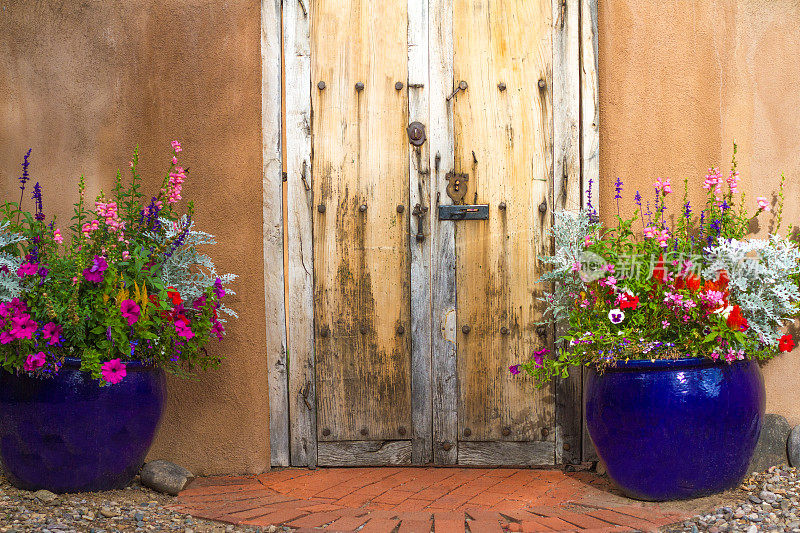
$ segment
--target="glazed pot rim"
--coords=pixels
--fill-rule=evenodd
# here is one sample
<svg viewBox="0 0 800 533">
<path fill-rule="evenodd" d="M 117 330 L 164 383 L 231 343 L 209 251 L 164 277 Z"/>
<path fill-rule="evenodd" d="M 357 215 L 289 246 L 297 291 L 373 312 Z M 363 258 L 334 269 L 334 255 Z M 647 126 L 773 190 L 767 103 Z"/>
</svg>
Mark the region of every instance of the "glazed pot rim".
<svg viewBox="0 0 800 533">
<path fill-rule="evenodd" d="M 128 369 L 140 369 L 151 370 L 159 368 L 141 361 L 121 361 L 126 367 Z M 81 365 L 81 359 L 73 357 L 65 357 L 63 367 L 70 368 L 79 369 Z"/>
<path fill-rule="evenodd" d="M 689 357 L 691 358 L 671 359 L 653 359 L 619 360 L 603 369 L 604 372 L 613 371 L 631 371 L 654 370 L 673 370 L 693 368 L 701 368 L 719 366 L 729 367 L 738 364 L 750 362 L 749 359 L 735 361 L 731 363 L 722 360 L 716 361 L 703 357 Z"/>
</svg>

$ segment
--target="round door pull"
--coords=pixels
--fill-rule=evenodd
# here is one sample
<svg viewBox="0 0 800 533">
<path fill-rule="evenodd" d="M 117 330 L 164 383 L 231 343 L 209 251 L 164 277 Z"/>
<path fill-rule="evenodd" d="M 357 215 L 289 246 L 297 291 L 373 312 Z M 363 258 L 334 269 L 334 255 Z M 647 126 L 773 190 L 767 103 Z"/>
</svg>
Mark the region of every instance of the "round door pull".
<svg viewBox="0 0 800 533">
<path fill-rule="evenodd" d="M 510 436 L 511 432 L 510 428 L 506 427 L 502 429 L 502 435 L 508 437 L 506 436 Z"/>
<path fill-rule="evenodd" d="M 406 428 L 403 426 L 402 426 L 398 428 L 398 434 L 402 436 L 406 435 Z"/>
<path fill-rule="evenodd" d="M 463 325 L 461 329 L 463 334 L 469 334 L 471 330 L 470 326 L 468 325 Z"/>
<path fill-rule="evenodd" d="M 323 428 L 322 435 L 325 436 L 329 436 L 331 433 L 330 429 L 326 428 L 324 430 Z"/>
</svg>

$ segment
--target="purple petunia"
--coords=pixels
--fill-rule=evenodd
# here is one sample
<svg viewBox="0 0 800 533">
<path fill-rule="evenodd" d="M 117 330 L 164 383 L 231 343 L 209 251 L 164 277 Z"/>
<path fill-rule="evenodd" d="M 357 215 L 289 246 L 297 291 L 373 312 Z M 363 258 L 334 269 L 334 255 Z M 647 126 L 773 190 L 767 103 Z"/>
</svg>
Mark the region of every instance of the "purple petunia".
<svg viewBox="0 0 800 533">
<path fill-rule="evenodd" d="M 93 259 L 93 263 L 91 267 L 84 269 L 82 273 L 85 279 L 90 282 L 99 283 L 103 281 L 103 273 L 108 267 L 106 259 L 102 256 L 95 255 Z"/>
<path fill-rule="evenodd" d="M 520 373 L 520 366 L 522 365 L 516 364 L 518 365 L 513 365 L 509 366 L 509 370 L 512 375 L 516 375 Z"/>
<path fill-rule="evenodd" d="M 47 340 L 49 345 L 55 345 L 59 343 L 61 339 L 62 331 L 62 327 L 52 322 L 48 322 L 43 328 L 42 334 L 45 340 Z"/>
<path fill-rule="evenodd" d="M 220 299 L 225 296 L 226 292 L 222 285 L 222 282 L 220 278 L 217 278 L 214 284 L 214 292 L 217 298 Z"/>
</svg>

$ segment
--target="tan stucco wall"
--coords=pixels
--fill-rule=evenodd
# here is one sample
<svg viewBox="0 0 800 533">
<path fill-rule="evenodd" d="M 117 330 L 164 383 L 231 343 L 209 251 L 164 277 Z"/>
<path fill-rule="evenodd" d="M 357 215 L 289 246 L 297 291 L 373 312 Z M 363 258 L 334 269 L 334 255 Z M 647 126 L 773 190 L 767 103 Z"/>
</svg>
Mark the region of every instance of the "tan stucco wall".
<svg viewBox="0 0 800 533">
<path fill-rule="evenodd" d="M 183 141 L 182 163 L 191 170 L 183 197 L 196 199 L 196 220 L 200 228 L 215 234 L 220 242 L 212 251 L 220 271 L 240 274 L 230 304 L 241 316 L 230 324 L 224 344 L 213 343 L 212 352 L 227 357 L 221 369 L 204 374 L 195 382 L 170 379 L 167 411 L 150 457 L 174 460 L 201 474 L 225 472 L 258 473 L 269 467 L 269 450 L 262 248 L 260 7 L 258 2 L 221 2 L 213 0 L 169 0 L 61 2 L 21 0 L 2 3 L 0 14 L 0 199 L 18 199 L 16 180 L 24 152 L 32 146 L 31 173 L 44 186 L 45 210 L 58 212 L 61 227 L 67 226 L 79 174 L 86 174 L 89 198 L 112 183 L 117 167 L 125 171 L 134 145 L 140 143 L 143 175 L 154 190 L 160 183 L 169 161 L 170 140 Z"/>
<path fill-rule="evenodd" d="M 800 224 L 800 103 L 800 43 L 796 29 L 800 26 L 800 4 L 795 0 L 721 0 L 717 1 L 599 0 L 600 151 L 602 217 L 607 220 L 615 213 L 613 180 L 618 176 L 624 179 L 628 200 L 637 188 L 651 201 L 653 178 L 667 175 L 677 183 L 689 176 L 693 205 L 705 198 L 699 186 L 709 166 L 720 166 L 728 173 L 733 139 L 738 143 L 742 188 L 754 206 L 756 196 L 769 196 L 777 189 L 781 171 L 787 176 L 785 220 Z M 800 380 L 800 350 L 780 356 L 763 368 L 768 392 L 767 411 L 784 414 L 792 425 L 800 423 Z M 672 205 L 679 205 L 683 186 L 676 187 Z M 632 199 L 622 210 L 630 214 Z M 762 230 L 769 222 L 769 217 L 762 217 Z"/>
</svg>

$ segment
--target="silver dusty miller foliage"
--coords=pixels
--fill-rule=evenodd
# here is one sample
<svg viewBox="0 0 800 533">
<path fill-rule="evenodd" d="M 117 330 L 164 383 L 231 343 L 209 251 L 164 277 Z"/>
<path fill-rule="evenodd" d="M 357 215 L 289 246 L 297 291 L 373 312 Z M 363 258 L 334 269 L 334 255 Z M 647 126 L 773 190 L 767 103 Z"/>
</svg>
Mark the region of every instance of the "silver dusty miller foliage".
<svg viewBox="0 0 800 533">
<path fill-rule="evenodd" d="M 173 286 L 180 294 L 182 298 L 189 302 L 193 301 L 204 293 L 206 289 L 214 285 L 218 277 L 224 286 L 236 279 L 237 275 L 233 274 L 218 274 L 215 266 L 210 256 L 197 251 L 198 246 L 216 244 L 215 236 L 205 232 L 194 230 L 194 222 L 188 221 L 185 214 L 174 226 L 168 219 L 159 219 L 165 230 L 165 234 L 150 233 L 151 238 L 159 243 L 174 242 L 181 234 L 185 233 L 180 244 L 165 258 L 162 269 L 162 280 L 166 286 Z M 231 309 L 220 303 L 219 311 L 234 317 L 239 316 Z M 226 293 L 231 294 L 236 294 L 226 287 Z"/>
<path fill-rule="evenodd" d="M 15 297 L 19 297 L 22 291 L 22 287 L 20 277 L 16 274 L 17 270 L 22 264 L 22 259 L 12 254 L 5 251 L 8 247 L 13 246 L 20 242 L 24 241 L 25 237 L 21 234 L 7 231 L 10 222 L 7 221 L 0 224 L 0 270 L 0 301 L 8 301 Z"/>
<path fill-rule="evenodd" d="M 790 277 L 800 273 L 800 252 L 795 244 L 784 238 L 772 234 L 769 240 L 755 239 L 741 241 L 733 239 L 721 242 L 706 249 L 707 266 L 703 271 L 703 276 L 708 279 L 714 279 L 720 270 L 726 270 L 730 281 L 728 285 L 732 298 L 740 306 L 743 316 L 747 319 L 748 324 L 764 343 L 770 346 L 777 346 L 780 332 L 778 327 L 796 312 L 795 304 L 800 298 L 800 292 L 795 281 Z"/>
</svg>

